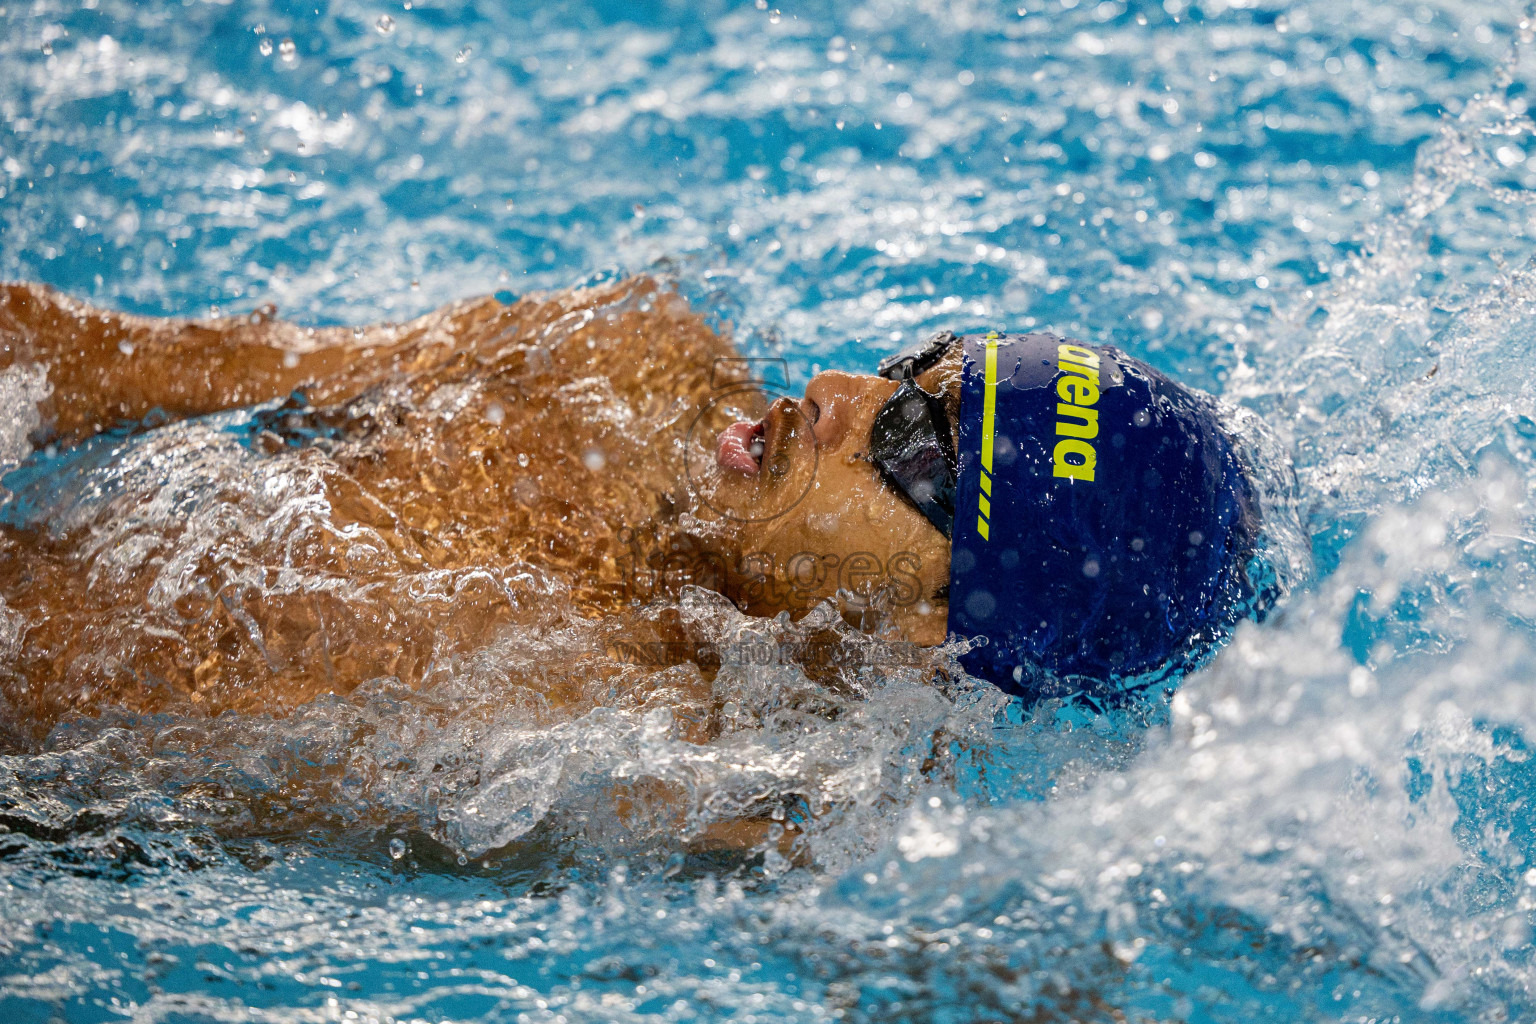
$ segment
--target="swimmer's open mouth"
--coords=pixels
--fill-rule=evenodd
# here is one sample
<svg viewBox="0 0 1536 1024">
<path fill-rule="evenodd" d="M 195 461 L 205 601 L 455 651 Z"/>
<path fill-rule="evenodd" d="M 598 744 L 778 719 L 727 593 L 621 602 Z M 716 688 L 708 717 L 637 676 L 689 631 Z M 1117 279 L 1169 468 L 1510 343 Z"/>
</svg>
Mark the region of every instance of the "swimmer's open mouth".
<svg viewBox="0 0 1536 1024">
<path fill-rule="evenodd" d="M 746 476 L 755 476 L 759 474 L 766 445 L 764 421 L 753 423 L 735 423 L 723 430 L 719 436 L 716 450 L 717 464 L 723 469 L 736 472 Z"/>
</svg>

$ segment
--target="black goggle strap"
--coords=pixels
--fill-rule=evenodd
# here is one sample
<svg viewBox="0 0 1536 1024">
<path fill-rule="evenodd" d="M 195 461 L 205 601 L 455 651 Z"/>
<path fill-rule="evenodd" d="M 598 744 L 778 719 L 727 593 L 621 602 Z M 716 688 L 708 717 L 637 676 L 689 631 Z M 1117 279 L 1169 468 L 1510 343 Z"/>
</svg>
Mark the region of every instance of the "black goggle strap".
<svg viewBox="0 0 1536 1024">
<path fill-rule="evenodd" d="M 884 478 L 908 500 L 947 538 L 952 536 L 957 469 L 957 459 L 950 434 L 949 419 L 940 399 L 926 392 L 908 375 L 897 390 L 877 413 L 871 428 L 870 456 Z"/>
<path fill-rule="evenodd" d="M 941 331 L 897 354 L 883 359 L 878 365 L 877 374 L 891 380 L 899 380 L 917 376 L 939 362 L 959 338 L 950 331 Z"/>
</svg>

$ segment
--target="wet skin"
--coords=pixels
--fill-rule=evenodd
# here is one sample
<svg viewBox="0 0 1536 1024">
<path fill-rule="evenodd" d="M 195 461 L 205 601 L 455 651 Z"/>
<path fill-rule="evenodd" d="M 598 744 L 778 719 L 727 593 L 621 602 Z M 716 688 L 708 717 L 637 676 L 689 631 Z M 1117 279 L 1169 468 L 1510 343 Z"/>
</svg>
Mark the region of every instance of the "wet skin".
<svg viewBox="0 0 1536 1024">
<path fill-rule="evenodd" d="M 459 303 L 405 324 L 306 330 L 265 313 L 203 322 L 129 316 L 90 307 L 38 285 L 0 285 L 0 367 L 32 365 L 48 373 L 39 441 L 66 447 L 155 410 L 171 427 L 145 434 L 183 486 L 221 490 L 196 506 L 223 538 L 209 548 L 184 518 L 144 521 L 161 478 L 133 485 L 79 523 L 0 527 L 0 599 L 18 626 L 16 656 L 0 668 L 1 745 L 34 743 L 58 720 L 114 705 L 149 713 L 191 704 L 205 713 L 276 710 L 385 676 L 419 688 L 496 636 L 580 618 L 597 624 L 588 651 L 526 667 L 514 681 L 538 715 L 572 715 L 599 703 L 667 704 L 690 735 L 711 733 L 709 669 L 673 693 L 624 688 L 633 668 L 606 655 L 608 640 L 691 644 L 674 599 L 689 583 L 715 589 L 752 614 L 798 616 L 831 599 L 851 624 L 930 646 L 943 640 L 948 541 L 886 483 L 864 455 L 872 417 L 897 385 L 874 376 L 820 373 L 797 402 L 745 395 L 731 411 L 712 408 L 713 370 L 735 353 L 686 303 L 644 278 L 599 288 L 530 298 L 506 307 L 490 298 Z M 202 475 L 207 436 L 176 421 L 278 399 L 301 387 L 314 410 L 293 415 L 331 426 L 336 439 L 308 447 L 261 435 L 265 461 L 214 461 Z M 247 473 L 258 467 L 291 485 L 317 479 L 318 520 L 281 529 Z M 717 438 L 735 418 L 762 423 L 766 454 L 756 475 L 719 465 Z M 918 381 L 940 394 L 954 375 L 941 364 Z M 420 601 L 420 587 L 447 586 L 451 600 Z"/>
<path fill-rule="evenodd" d="M 702 745 L 737 727 L 715 685 L 721 658 L 709 652 L 731 616 L 706 600 L 703 626 L 690 625 L 679 598 L 688 584 L 712 587 L 752 614 L 800 616 L 827 598 L 856 626 L 928 645 L 943 640 L 948 542 L 886 483 L 863 455 L 871 419 L 896 385 L 873 376 L 818 374 L 802 399 L 772 402 L 745 388 L 729 409 L 715 408 L 716 370 L 736 354 L 695 310 L 653 281 L 638 279 L 502 304 L 488 297 L 454 304 L 407 323 L 307 330 L 266 312 L 207 321 L 138 317 L 90 307 L 40 285 L 0 285 L 0 370 L 47 374 L 34 443 L 62 451 L 127 423 L 104 450 L 119 454 L 95 472 L 99 500 L 76 501 L 43 489 L 67 514 L 0 525 L 0 752 L 43 749 L 54 726 L 87 714 L 165 714 L 195 722 L 228 712 L 278 715 L 325 694 L 346 694 L 366 683 L 432 692 L 467 679 L 475 699 L 517 709 L 533 728 L 574 720 L 600 706 L 638 715 L 665 708 L 673 737 Z M 775 836 L 788 857 L 795 829 L 752 816 L 710 824 L 691 838 L 700 848 L 750 849 Z M 719 465 L 717 437 L 738 417 L 762 425 L 769 454 L 755 475 Z M 307 400 L 267 409 L 247 448 L 198 417 L 266 402 L 275 406 L 297 388 Z M 663 788 L 636 804 L 660 831 L 684 829 L 685 794 Z M 837 662 L 802 666 L 812 678 L 836 678 Z M 821 626 L 811 641 L 842 649 L 837 631 Z M 625 649 L 659 653 L 655 661 L 617 656 Z M 937 394 L 946 383 L 933 373 L 919 382 Z"/>
</svg>

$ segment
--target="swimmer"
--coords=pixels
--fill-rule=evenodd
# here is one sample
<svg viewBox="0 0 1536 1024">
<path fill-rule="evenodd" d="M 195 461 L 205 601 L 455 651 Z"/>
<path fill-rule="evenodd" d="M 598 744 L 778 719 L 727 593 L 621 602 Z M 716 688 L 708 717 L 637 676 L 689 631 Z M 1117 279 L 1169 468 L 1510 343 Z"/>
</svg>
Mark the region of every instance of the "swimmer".
<svg viewBox="0 0 1536 1024">
<path fill-rule="evenodd" d="M 198 322 L 140 317 L 95 309 L 39 285 L 0 286 L 0 372 L 38 388 L 35 452 L 0 482 L 0 620 L 8 654 L 0 668 L 8 746 L 37 742 L 56 721 L 114 706 L 141 714 L 191 706 L 203 713 L 276 710 L 384 676 L 425 687 L 474 656 L 497 631 L 588 618 L 629 639 L 675 641 L 687 633 L 667 599 L 694 585 L 718 591 L 751 615 L 802 614 L 828 601 L 853 625 L 926 647 L 967 637 L 966 670 L 1026 699 L 1076 692 L 1110 702 L 1191 665 L 1259 600 L 1249 576 L 1259 517 L 1244 461 L 1218 419 L 1215 403 L 1117 350 L 1045 334 L 941 334 L 867 374 L 817 373 L 800 399 L 768 400 L 730 344 L 679 297 L 645 277 L 506 303 L 490 297 L 455 304 L 402 325 L 306 330 L 269 311 Z M 710 697 L 698 673 L 667 695 L 623 695 L 624 665 L 552 651 L 518 676 L 543 709 L 630 698 L 701 707 Z"/>
</svg>

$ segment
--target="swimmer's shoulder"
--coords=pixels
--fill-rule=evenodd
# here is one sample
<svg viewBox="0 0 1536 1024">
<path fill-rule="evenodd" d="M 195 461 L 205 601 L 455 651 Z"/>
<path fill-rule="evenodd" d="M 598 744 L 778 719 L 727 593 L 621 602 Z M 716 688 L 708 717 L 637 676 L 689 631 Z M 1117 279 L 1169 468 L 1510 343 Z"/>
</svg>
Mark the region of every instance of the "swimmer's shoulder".
<svg viewBox="0 0 1536 1024">
<path fill-rule="evenodd" d="M 595 377 L 605 377 L 616 392 L 630 397 L 704 395 L 716 362 L 737 355 L 731 340 L 713 329 L 704 314 L 692 308 L 684 298 L 653 278 L 641 275 L 609 283 L 529 296 L 507 304 L 490 295 L 453 304 L 412 325 L 425 333 L 445 332 L 456 340 L 458 350 L 486 371 L 522 377 L 542 377 L 559 384 Z"/>
</svg>

